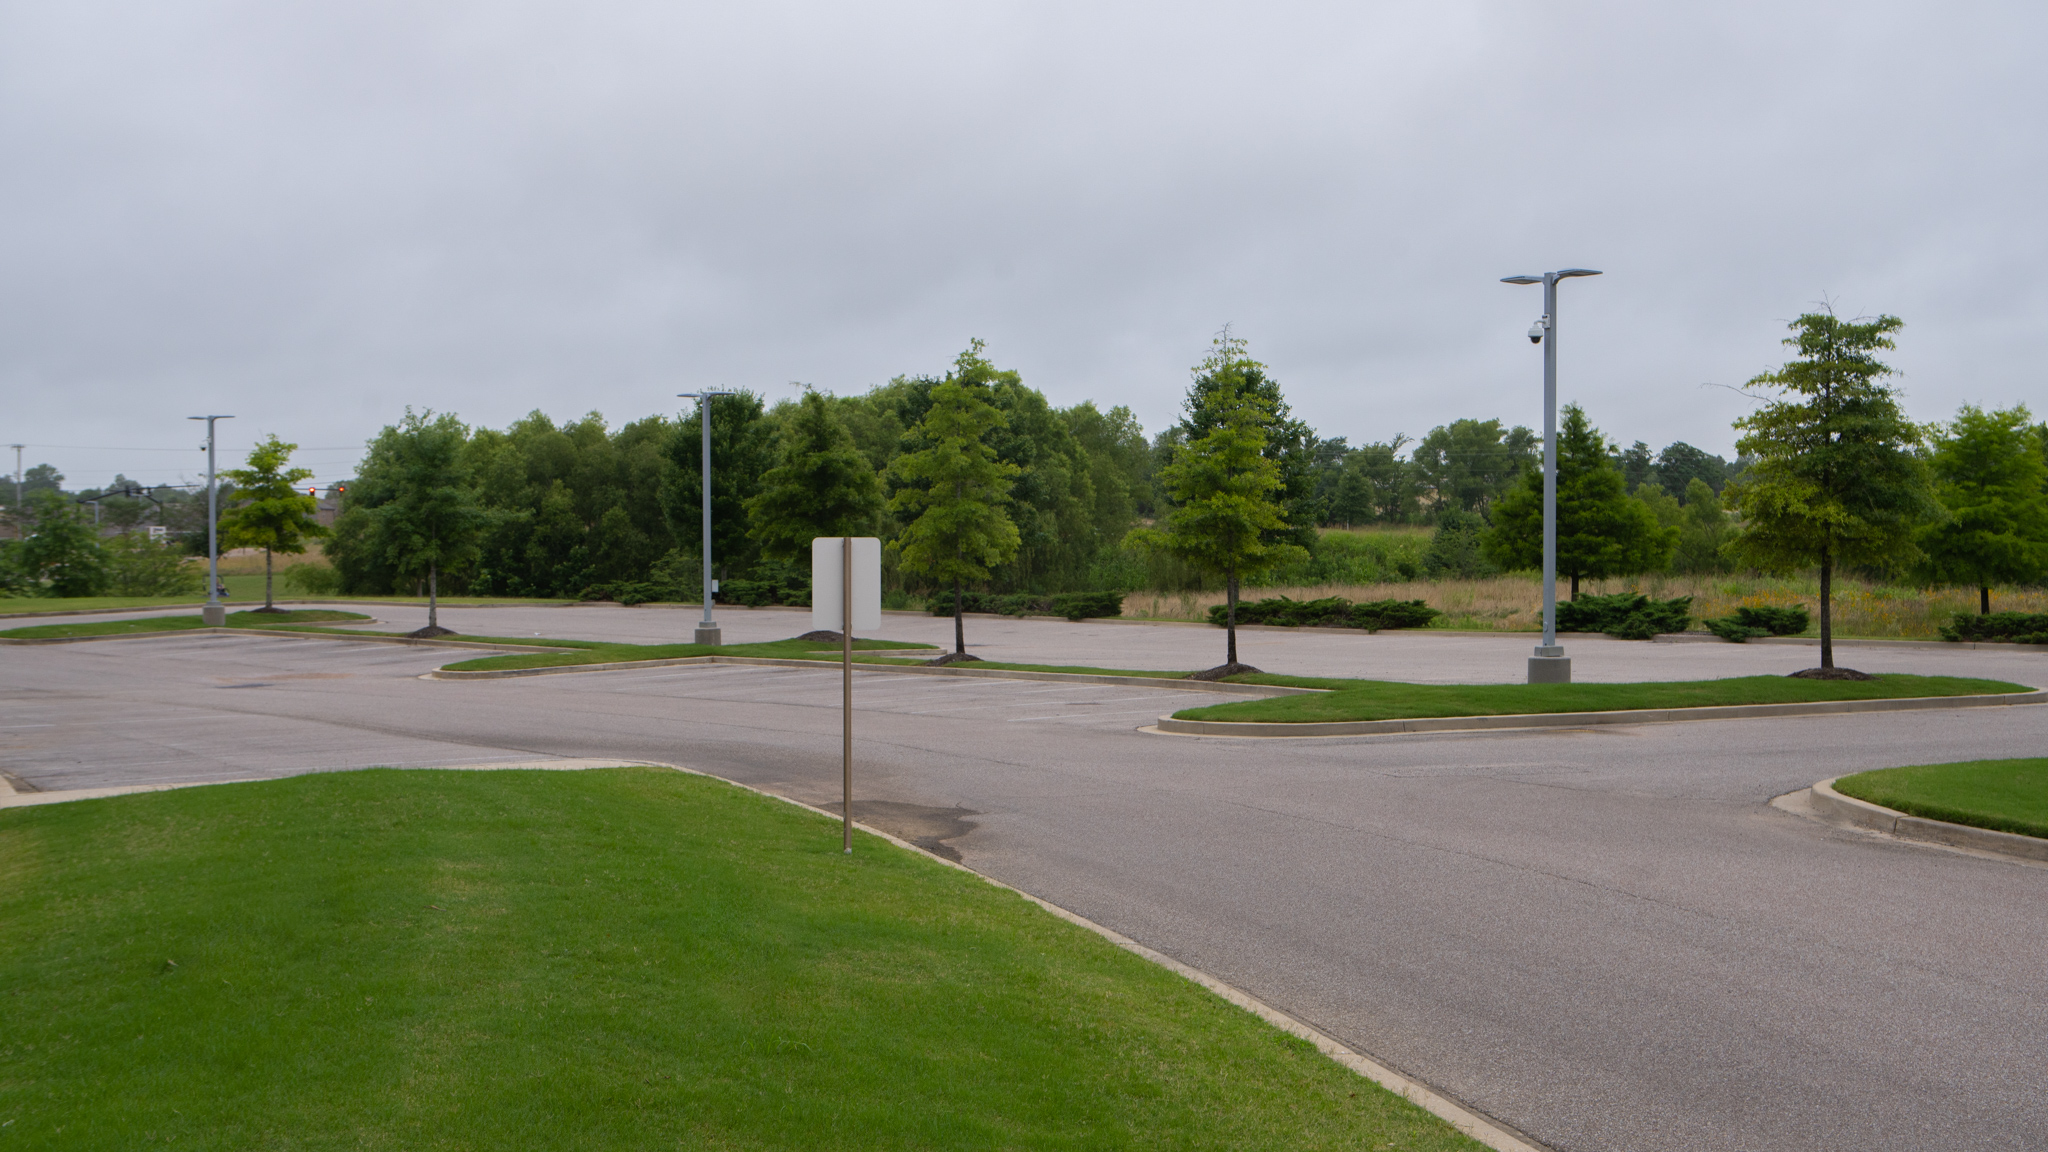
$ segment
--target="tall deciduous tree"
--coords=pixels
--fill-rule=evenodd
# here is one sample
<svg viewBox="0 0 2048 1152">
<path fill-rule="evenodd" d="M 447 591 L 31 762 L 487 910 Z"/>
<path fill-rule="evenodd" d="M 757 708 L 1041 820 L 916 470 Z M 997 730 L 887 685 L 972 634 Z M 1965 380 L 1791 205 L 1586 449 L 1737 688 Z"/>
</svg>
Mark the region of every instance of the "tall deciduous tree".
<svg viewBox="0 0 2048 1152">
<path fill-rule="evenodd" d="M 929 390 L 931 404 L 914 431 L 924 448 L 898 456 L 892 470 L 903 485 L 891 500 L 891 508 L 908 521 L 897 540 L 904 569 L 953 587 L 956 657 L 965 657 L 962 593 L 964 582 L 987 580 L 990 567 L 1014 557 L 1020 542 L 1019 531 L 1004 510 L 1004 500 L 1019 469 L 999 459 L 986 438 L 1004 423 L 1003 415 L 985 397 L 986 389 L 948 379 Z"/>
<path fill-rule="evenodd" d="M 227 470 L 223 473 L 233 484 L 242 502 L 221 517 L 221 528 L 227 547 L 262 547 L 265 554 L 265 613 L 281 611 L 274 606 L 273 554 L 303 554 L 310 539 L 328 535 L 328 529 L 316 520 L 317 498 L 296 486 L 313 476 L 309 469 L 289 467 L 290 455 L 298 448 L 273 434 L 252 449 L 245 468 Z"/>
<path fill-rule="evenodd" d="M 813 537 L 851 535 L 871 527 L 884 504 L 878 474 L 858 448 L 838 413 L 822 394 L 808 390 L 783 427 L 779 464 L 762 474 L 759 493 L 744 503 L 753 536 L 768 559 L 792 561 L 808 555 Z"/>
<path fill-rule="evenodd" d="M 1579 404 L 1565 406 L 1559 432 L 1557 463 L 1557 571 L 1569 577 L 1571 597 L 1576 600 L 1582 578 L 1633 575 L 1667 567 L 1680 537 L 1678 527 L 1661 525 L 1650 505 L 1628 494 L 1624 477 L 1613 461 L 1606 438 L 1592 427 Z M 1524 569 L 1542 566 L 1543 519 L 1541 470 L 1531 470 L 1496 503 L 1484 545 L 1488 558 L 1503 568 Z"/>
<path fill-rule="evenodd" d="M 1412 465 L 1419 479 L 1433 494 L 1430 511 L 1440 513 L 1447 509 L 1481 513 L 1510 487 L 1523 472 L 1540 462 L 1540 437 L 1527 427 L 1504 428 L 1499 420 L 1461 419 L 1429 431 L 1411 453 Z"/>
<path fill-rule="evenodd" d="M 710 399 L 712 480 L 711 495 L 713 559 L 720 579 L 750 569 L 756 557 L 756 545 L 749 533 L 745 505 L 759 490 L 762 475 L 775 463 L 777 439 L 774 424 L 765 417 L 762 398 L 750 391 Z M 702 552 L 702 432 L 701 409 L 677 421 L 666 451 L 673 468 L 664 481 L 661 498 L 675 539 L 683 548 Z"/>
<path fill-rule="evenodd" d="M 1195 368 L 1179 427 L 1185 442 L 1192 443 L 1241 414 L 1241 397 L 1256 398 L 1263 414 L 1261 455 L 1275 464 L 1280 484 L 1272 495 L 1283 516 L 1282 524 L 1266 531 L 1270 538 L 1311 550 L 1316 540 L 1316 525 L 1323 520 L 1322 500 L 1317 498 L 1315 468 L 1318 440 L 1313 428 L 1293 415 L 1268 367 L 1250 356 L 1247 340 L 1232 333 L 1227 325 L 1213 340 L 1208 354 Z"/>
<path fill-rule="evenodd" d="M 468 429 L 452 414 L 415 413 L 408 409 L 402 424 L 386 428 L 373 444 L 365 473 L 375 466 L 390 498 L 373 509 L 372 535 L 373 546 L 400 577 L 425 575 L 429 592 L 429 623 L 415 635 L 448 635 L 438 624 L 438 576 L 442 571 L 474 559 L 488 517 L 479 504 L 464 451 Z"/>
<path fill-rule="evenodd" d="M 1274 419 L 1269 401 L 1246 376 L 1223 375 L 1208 382 L 1201 402 L 1214 417 L 1206 432 L 1183 443 L 1159 475 L 1173 506 L 1162 527 L 1135 529 L 1127 538 L 1137 547 L 1176 558 L 1224 578 L 1227 592 L 1225 664 L 1200 675 L 1214 679 L 1250 670 L 1236 659 L 1235 612 L 1241 580 L 1282 564 L 1306 559 L 1307 551 L 1283 537 L 1288 524 L 1277 497 L 1285 489 L 1280 463 L 1266 454 L 1266 430 Z"/>
<path fill-rule="evenodd" d="M 53 486 L 26 492 L 24 501 L 28 520 L 27 534 L 15 551 L 17 566 L 31 587 L 42 594 L 57 597 L 85 597 L 97 595 L 105 580 L 105 556 L 87 513 Z"/>
<path fill-rule="evenodd" d="M 1849 322 L 1827 312 L 1802 315 L 1789 325 L 1795 335 L 1782 341 L 1800 354 L 1778 370 L 1755 377 L 1748 385 L 1777 388 L 1781 395 L 1735 423 L 1738 452 L 1754 461 L 1743 478 L 1729 483 L 1723 497 L 1744 521 L 1729 550 L 1758 569 L 1782 570 L 1817 564 L 1820 576 L 1821 673 L 1834 670 L 1831 623 L 1832 576 L 1842 564 L 1894 565 L 1915 559 L 1914 532 L 1939 513 L 1922 459 L 1914 452 L 1922 433 L 1900 410 L 1896 391 L 1882 381 L 1894 371 L 1874 357 L 1877 351 L 1895 347 L 1890 335 L 1903 326 L 1896 316 Z"/>
<path fill-rule="evenodd" d="M 1980 591 L 1980 613 L 1989 614 L 1991 585 L 2003 583 L 2036 583 L 2048 572 L 2048 459 L 2042 458 L 2025 406 L 1991 412 L 1965 404 L 1951 423 L 1934 431 L 1930 458 L 1937 497 L 1950 518 L 1923 530 L 1918 542 L 1926 555 L 1927 574 L 1941 582 L 1974 584 Z"/>
</svg>

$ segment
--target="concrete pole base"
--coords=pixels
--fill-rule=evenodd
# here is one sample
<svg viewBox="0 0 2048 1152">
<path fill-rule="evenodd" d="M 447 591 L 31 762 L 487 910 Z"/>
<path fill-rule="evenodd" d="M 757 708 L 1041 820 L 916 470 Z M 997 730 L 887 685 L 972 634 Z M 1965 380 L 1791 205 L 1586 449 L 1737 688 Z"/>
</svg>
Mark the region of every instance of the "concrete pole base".
<svg viewBox="0 0 2048 1152">
<path fill-rule="evenodd" d="M 217 603 L 210 603 L 202 606 L 202 621 L 204 627 L 224 627 L 227 611 L 226 605 Z"/>
<path fill-rule="evenodd" d="M 693 644 L 717 646 L 721 644 L 721 628 L 715 623 L 710 624 L 700 624 L 695 630 Z"/>
<path fill-rule="evenodd" d="M 1548 683 L 1571 683 L 1571 668 L 1570 657 L 1560 656 L 1532 656 L 1528 658 L 1528 684 Z"/>
</svg>

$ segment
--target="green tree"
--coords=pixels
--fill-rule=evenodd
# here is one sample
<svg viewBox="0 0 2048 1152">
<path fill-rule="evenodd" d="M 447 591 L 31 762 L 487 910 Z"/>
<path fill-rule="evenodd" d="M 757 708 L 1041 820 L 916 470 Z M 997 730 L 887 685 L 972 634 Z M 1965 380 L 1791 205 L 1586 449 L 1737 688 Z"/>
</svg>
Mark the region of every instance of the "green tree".
<svg viewBox="0 0 2048 1152">
<path fill-rule="evenodd" d="M 1896 565 L 1916 558 L 1915 530 L 1939 514 L 1923 462 L 1915 452 L 1922 433 L 1901 412 L 1895 391 L 1881 381 L 1894 371 L 1874 357 L 1876 351 L 1895 347 L 1889 335 L 1903 326 L 1898 318 L 1884 315 L 1869 321 L 1844 321 L 1830 313 L 1804 314 L 1789 325 L 1795 335 L 1782 341 L 1800 354 L 1777 371 L 1757 376 L 1748 384 L 1778 388 L 1781 396 L 1736 422 L 1738 453 L 1754 460 L 1742 479 L 1729 482 L 1723 499 L 1743 517 L 1742 529 L 1728 547 L 1737 558 L 1759 569 L 1782 571 L 1817 564 L 1820 578 L 1819 615 L 1823 672 L 1834 669 L 1831 623 L 1832 576 L 1841 564 Z"/>
<path fill-rule="evenodd" d="M 1483 512 L 1527 470 L 1539 464 L 1540 436 L 1525 427 L 1504 428 L 1499 420 L 1461 419 L 1432 430 L 1416 446 L 1410 457 L 1418 481 L 1432 493 L 1431 511 L 1439 513 L 1448 508 L 1469 512 Z"/>
<path fill-rule="evenodd" d="M 762 476 L 775 464 L 778 439 L 777 423 L 766 418 L 762 396 L 745 390 L 732 395 L 713 398 L 707 405 L 711 415 L 711 497 L 713 562 L 720 579 L 750 570 L 758 555 L 758 547 L 750 531 L 746 503 L 759 493 Z M 666 449 L 671 468 L 664 479 L 661 498 L 673 536 L 680 546 L 702 556 L 702 409 L 676 422 Z"/>
<path fill-rule="evenodd" d="M 879 477 L 860 450 L 833 405 L 817 391 L 806 391 L 793 415 L 783 424 L 779 464 L 762 474 L 759 493 L 744 503 L 751 531 L 763 555 L 772 560 L 795 561 L 809 556 L 812 538 L 852 535 L 871 527 L 884 505 Z"/>
<path fill-rule="evenodd" d="M 2039 582 L 2048 571 L 2048 460 L 2042 459 L 2025 406 L 1991 412 L 1966 404 L 1949 425 L 1933 430 L 1930 460 L 1937 496 L 1949 519 L 1923 529 L 1919 539 L 1929 575 L 1939 582 L 1974 584 L 1980 591 L 1980 613 L 1989 615 L 1992 584 Z"/>
<path fill-rule="evenodd" d="M 1694 475 L 1689 481 L 1685 493 L 1683 513 L 1677 525 L 1680 533 L 1672 564 L 1673 571 L 1690 574 L 1726 573 L 1733 567 L 1725 549 L 1734 530 L 1718 496 L 1704 479 Z"/>
<path fill-rule="evenodd" d="M 444 635 L 452 632 L 438 626 L 438 576 L 475 558 L 488 517 L 480 505 L 464 451 L 469 431 L 453 414 L 414 413 L 409 407 L 400 425 L 387 427 L 374 443 L 364 473 L 379 472 L 378 481 L 389 488 L 389 499 L 372 509 L 371 546 L 400 578 L 425 576 L 429 595 L 429 623 L 413 635 Z"/>
<path fill-rule="evenodd" d="M 1272 496 L 1282 515 L 1281 524 L 1267 531 L 1274 541 L 1290 543 L 1308 552 L 1316 542 L 1316 526 L 1325 519 L 1316 491 L 1316 458 L 1319 440 L 1309 424 L 1294 417 L 1267 365 L 1250 358 L 1247 340 L 1232 333 L 1227 325 L 1214 339 L 1203 361 L 1193 369 L 1194 376 L 1183 406 L 1185 414 L 1179 426 L 1183 443 L 1192 443 L 1224 424 L 1242 416 L 1244 397 L 1256 399 L 1263 418 L 1261 455 L 1276 464 L 1279 486 Z"/>
<path fill-rule="evenodd" d="M 1571 599 L 1577 599 L 1581 579 L 1638 574 L 1667 567 L 1679 539 L 1679 529 L 1662 525 L 1651 506 L 1628 494 L 1623 476 L 1611 457 L 1607 440 L 1592 427 L 1579 404 L 1566 405 L 1559 430 L 1557 461 L 1557 571 L 1569 577 Z M 1484 546 L 1490 560 L 1507 570 L 1542 567 L 1543 516 L 1543 479 L 1541 469 L 1532 469 L 1496 503 Z"/>
<path fill-rule="evenodd" d="M 316 521 L 317 499 L 297 486 L 314 475 L 309 469 L 288 467 L 290 457 L 297 447 L 272 434 L 250 451 L 246 468 L 225 470 L 222 474 L 232 482 L 241 501 L 221 517 L 221 529 L 226 547 L 262 547 L 265 554 L 265 603 L 262 612 L 279 612 L 274 603 L 273 554 L 303 554 L 310 539 L 329 535 L 328 529 Z"/>
<path fill-rule="evenodd" d="M 24 494 L 29 531 L 15 552 L 15 564 L 25 580 L 43 594 L 56 597 L 88 597 L 98 594 L 105 581 L 105 556 L 88 514 L 54 486 L 39 488 Z"/>
<path fill-rule="evenodd" d="M 1668 491 L 1679 495 L 1681 501 L 1689 504 L 1692 499 L 1691 480 L 1702 480 L 1716 499 L 1729 474 L 1725 459 L 1679 440 L 1666 447 L 1658 456 L 1655 469 L 1659 481 Z"/>
<path fill-rule="evenodd" d="M 904 568 L 941 584 L 951 584 L 954 594 L 955 658 L 965 657 L 962 593 L 964 582 L 987 580 L 990 567 L 1014 557 L 1019 545 L 1019 531 L 1004 510 L 1004 500 L 1019 469 L 999 459 L 986 438 L 1005 423 L 1003 415 L 984 396 L 987 390 L 949 379 L 930 389 L 931 405 L 914 431 L 924 448 L 898 456 L 892 470 L 903 483 L 890 502 L 892 510 L 909 520 L 896 541 Z"/>
<path fill-rule="evenodd" d="M 1283 564 L 1305 561 L 1309 552 L 1285 538 L 1286 518 L 1276 497 L 1285 489 L 1280 462 L 1266 455 L 1266 431 L 1273 423 L 1271 400 L 1246 379 L 1223 376 L 1221 386 L 1197 379 L 1205 410 L 1216 417 L 1203 434 L 1188 439 L 1160 474 L 1172 507 L 1161 528 L 1140 528 L 1129 534 L 1132 544 L 1223 576 L 1226 586 L 1226 662 L 1202 676 L 1218 678 L 1249 670 L 1237 660 L 1235 617 L 1240 581 Z"/>
<path fill-rule="evenodd" d="M 113 595 L 142 597 L 191 595 L 204 593 L 205 577 L 199 565 L 187 562 L 187 557 L 171 541 L 154 539 L 145 531 L 137 530 L 120 534 L 102 546 L 106 557 L 107 590 Z"/>
</svg>

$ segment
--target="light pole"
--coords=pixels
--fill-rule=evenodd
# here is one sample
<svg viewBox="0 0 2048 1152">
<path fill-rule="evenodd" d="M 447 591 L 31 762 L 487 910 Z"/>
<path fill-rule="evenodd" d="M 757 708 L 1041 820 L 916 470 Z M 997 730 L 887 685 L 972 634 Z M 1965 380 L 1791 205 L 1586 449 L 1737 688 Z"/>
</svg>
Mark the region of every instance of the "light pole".
<svg viewBox="0 0 2048 1152">
<path fill-rule="evenodd" d="M 710 400 L 715 397 L 734 395 L 731 391 L 707 390 L 695 393 L 677 394 L 681 398 L 698 398 L 702 441 L 700 470 L 702 484 L 701 525 L 702 585 L 703 617 L 695 631 L 693 643 L 718 646 L 721 642 L 721 631 L 713 618 L 713 595 L 714 591 L 712 545 Z"/>
<path fill-rule="evenodd" d="M 202 610 L 202 624 L 207 627 L 221 627 L 225 625 L 225 607 L 219 601 L 217 526 L 216 444 L 215 423 L 218 419 L 235 418 L 229 415 L 190 416 L 190 420 L 206 420 L 207 436 L 205 446 L 208 456 L 208 550 L 209 568 L 207 601 Z"/>
<path fill-rule="evenodd" d="M 8 445 L 15 451 L 17 459 L 14 480 L 15 498 L 12 513 L 16 539 L 25 538 L 22 502 L 23 483 L 22 462 L 22 455 L 25 445 L 21 444 Z"/>
<path fill-rule="evenodd" d="M 1599 271 L 1573 268 L 1535 276 L 1523 275 L 1504 278 L 1502 282 L 1521 285 L 1542 284 L 1544 289 L 1544 314 L 1528 333 L 1531 340 L 1544 345 L 1543 572 L 1543 640 L 1528 661 L 1528 683 L 1570 683 L 1570 661 L 1556 640 L 1556 498 L 1557 474 L 1556 419 L 1556 286 L 1561 279 L 1601 275 Z"/>
</svg>

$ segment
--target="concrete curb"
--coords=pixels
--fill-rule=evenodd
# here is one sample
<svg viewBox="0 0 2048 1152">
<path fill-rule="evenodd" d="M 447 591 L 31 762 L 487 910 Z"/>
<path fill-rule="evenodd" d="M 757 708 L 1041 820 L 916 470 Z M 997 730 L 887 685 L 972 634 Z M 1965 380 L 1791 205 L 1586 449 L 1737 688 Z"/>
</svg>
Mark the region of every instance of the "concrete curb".
<svg viewBox="0 0 2048 1152">
<path fill-rule="evenodd" d="M 2006 694 L 1655 709 L 1303 723 L 1199 721 L 1161 717 L 1156 724 L 1139 730 L 1156 734 L 1246 738 L 1301 738 L 1522 728 L 1577 727 L 1618 724 L 1638 724 L 1874 712 L 1931 710 L 2048 703 L 2048 691 Z"/>
<path fill-rule="evenodd" d="M 334 640 L 476 650 L 501 653 L 540 654 L 561 653 L 564 648 L 439 639 L 417 639 L 409 637 L 337 632 L 327 633 L 264 629 L 218 627 L 214 628 L 199 628 L 67 637 L 27 638 L 0 638 L 0 645 L 30 646 L 209 635 L 254 636 L 295 639 Z"/>
<path fill-rule="evenodd" d="M 1105 926 L 1044 899 L 914 845 L 880 829 L 855 821 L 854 828 L 941 865 L 967 874 L 987 884 L 1012 893 L 1068 923 L 1094 933 L 1115 946 L 1185 978 L 1282 1031 L 1311 1043 L 1326 1057 L 1438 1117 L 1463 1134 L 1499 1152 L 1550 1152 L 1547 1148 L 1349 1046 L 1297 1018 L 1216 977 L 1148 947 Z M 707 772 L 678 765 L 666 765 L 684 773 L 701 776 L 814 813 L 836 823 L 842 820 L 842 814 Z"/>
<path fill-rule="evenodd" d="M 1824 818 L 1896 837 L 2048 864 L 2048 839 L 1997 831 L 1909 815 L 1839 793 L 1832 786 L 1839 777 L 1818 782 L 1809 790 L 1812 810 Z"/>
<path fill-rule="evenodd" d="M 1264 685 L 1229 684 L 1168 678 L 988 669 L 954 666 L 938 667 L 856 664 L 857 669 L 902 674 L 1106 684 L 1121 686 L 1154 686 L 1182 690 L 1258 696 L 1274 696 L 1321 693 L 1327 690 Z M 476 680 L 711 664 L 729 664 L 821 669 L 838 668 L 836 661 L 708 655 L 693 657 L 520 669 L 463 671 L 437 670 L 422 675 L 423 680 Z"/>
<path fill-rule="evenodd" d="M 2048 655 L 2048 646 L 2004 642 L 1987 642 L 1905 639 L 1836 638 L 1832 642 L 1835 647 L 1866 648 L 1904 648 L 2026 650 L 2040 651 Z M 1652 642 L 1668 644 L 1707 643 L 1721 644 L 1732 643 L 1710 633 L 1675 633 L 1655 635 Z M 1820 642 L 1817 637 L 1773 637 L 1753 637 L 1743 643 L 1755 645 L 1788 645 L 1818 647 Z"/>
</svg>

